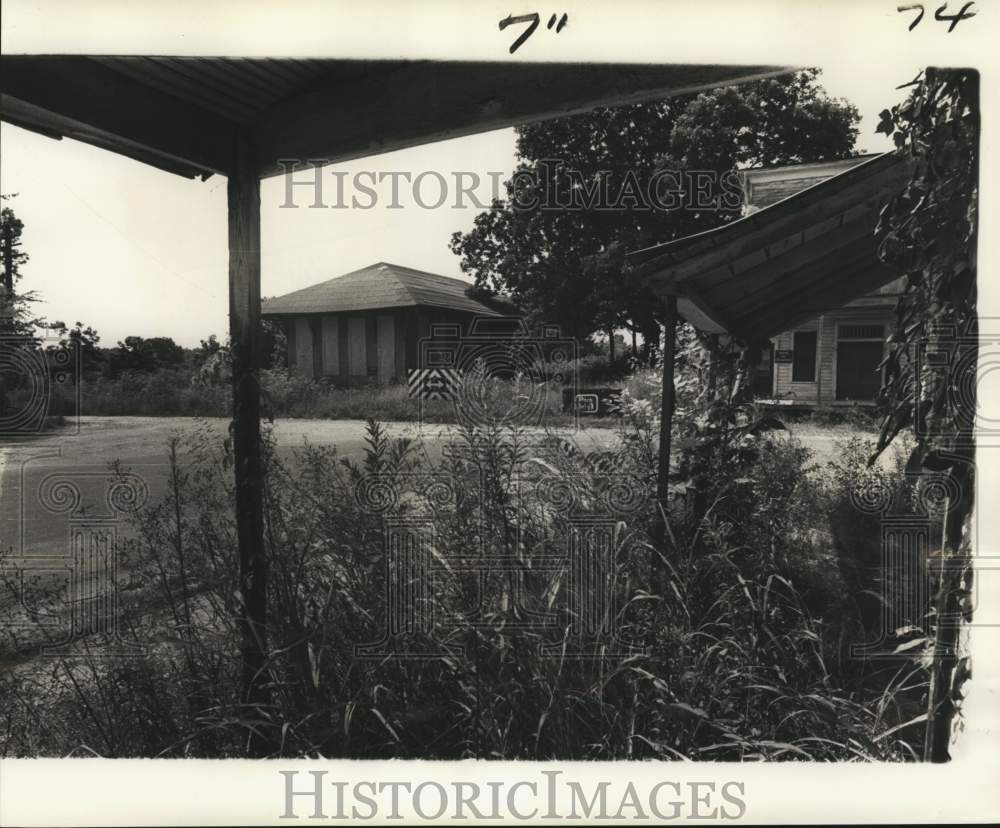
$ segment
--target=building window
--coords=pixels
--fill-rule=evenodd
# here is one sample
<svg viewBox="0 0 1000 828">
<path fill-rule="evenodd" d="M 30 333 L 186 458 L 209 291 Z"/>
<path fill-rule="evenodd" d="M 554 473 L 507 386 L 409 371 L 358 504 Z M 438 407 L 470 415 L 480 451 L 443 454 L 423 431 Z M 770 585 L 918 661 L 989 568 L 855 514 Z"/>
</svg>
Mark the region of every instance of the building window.
<svg viewBox="0 0 1000 828">
<path fill-rule="evenodd" d="M 816 376 L 817 331 L 800 331 L 793 334 L 793 351 L 792 382 L 815 382 Z"/>
<path fill-rule="evenodd" d="M 854 325 L 842 325 L 838 326 L 838 340 L 882 340 L 884 337 L 884 327 L 880 324 L 870 325 L 856 324 Z"/>
</svg>

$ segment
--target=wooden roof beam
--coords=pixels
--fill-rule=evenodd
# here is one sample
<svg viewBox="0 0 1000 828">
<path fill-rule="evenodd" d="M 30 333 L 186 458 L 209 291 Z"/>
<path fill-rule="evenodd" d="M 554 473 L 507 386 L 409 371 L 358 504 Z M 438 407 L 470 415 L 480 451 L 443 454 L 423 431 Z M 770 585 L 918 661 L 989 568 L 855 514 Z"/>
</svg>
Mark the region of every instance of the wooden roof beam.
<svg viewBox="0 0 1000 828">
<path fill-rule="evenodd" d="M 701 290 L 707 294 L 719 288 L 741 287 L 761 283 L 763 277 L 771 276 L 773 281 L 812 260 L 824 256 L 849 244 L 873 235 L 877 221 L 877 204 L 873 199 L 832 218 L 804 229 L 760 249 L 760 255 L 734 260 L 716 271 L 700 275 L 697 281 Z"/>
<path fill-rule="evenodd" d="M 874 226 L 866 222 L 855 222 L 850 225 L 812 241 L 796 246 L 782 245 L 779 254 L 764 259 L 763 263 L 741 272 L 728 268 L 717 268 L 718 277 L 711 283 L 706 273 L 695 281 L 672 283 L 661 277 L 653 277 L 650 282 L 663 291 L 675 289 L 682 295 L 691 294 L 697 283 L 697 292 L 707 304 L 717 307 L 726 307 L 765 295 L 776 287 L 788 285 L 793 287 L 800 282 L 802 270 L 822 260 L 832 257 L 849 261 L 858 257 L 859 245 L 873 239 Z"/>
<path fill-rule="evenodd" d="M 700 330 L 712 333 L 726 333 L 727 329 L 723 317 L 719 311 L 711 306 L 702 296 L 695 291 L 691 290 L 679 295 L 677 305 L 679 314 L 688 322 Z"/>
<path fill-rule="evenodd" d="M 743 303 L 740 307 L 739 313 L 732 318 L 734 324 L 740 325 L 743 321 L 773 310 L 778 306 L 793 306 L 803 299 L 810 299 L 816 295 L 818 291 L 835 289 L 854 273 L 865 270 L 879 262 L 872 248 L 852 254 L 845 253 L 839 256 L 831 256 L 813 263 L 789 279 L 790 284 L 764 291 L 757 295 L 754 301 Z"/>
<path fill-rule="evenodd" d="M 781 271 L 776 278 L 759 281 L 755 287 L 742 290 L 731 290 L 723 296 L 711 293 L 709 297 L 716 305 L 739 308 L 739 317 L 747 315 L 773 303 L 775 296 L 781 297 L 795 295 L 809 284 L 825 284 L 827 280 L 836 279 L 838 274 L 877 261 L 877 245 L 871 233 L 867 233 L 859 238 L 851 239 L 840 238 L 840 244 L 799 262 L 797 267 Z"/>
<path fill-rule="evenodd" d="M 654 247 L 631 255 L 630 260 L 651 278 L 666 278 L 678 283 L 751 254 L 763 247 L 777 242 L 842 213 L 894 189 L 894 185 L 904 179 L 907 165 L 893 156 L 880 156 L 782 201 L 730 224 L 664 245 L 660 256 Z"/>
<path fill-rule="evenodd" d="M 782 298 L 781 302 L 774 302 L 768 312 L 743 318 L 734 322 L 733 333 L 742 339 L 764 340 L 825 313 L 841 307 L 852 299 L 859 297 L 892 280 L 899 275 L 874 260 L 868 265 L 847 272 L 843 279 L 825 287 L 812 284 L 792 296 Z"/>
</svg>

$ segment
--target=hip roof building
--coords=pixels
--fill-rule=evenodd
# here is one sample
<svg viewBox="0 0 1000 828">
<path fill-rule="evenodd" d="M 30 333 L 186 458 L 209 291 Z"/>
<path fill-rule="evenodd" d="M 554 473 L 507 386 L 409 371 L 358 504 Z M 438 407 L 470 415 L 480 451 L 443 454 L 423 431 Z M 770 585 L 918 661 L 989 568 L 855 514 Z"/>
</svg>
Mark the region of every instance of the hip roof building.
<svg viewBox="0 0 1000 828">
<path fill-rule="evenodd" d="M 419 367 L 419 341 L 432 335 L 431 325 L 450 324 L 459 335 L 466 333 L 475 317 L 501 317 L 502 313 L 471 296 L 472 285 L 465 281 L 380 261 L 369 266 L 282 296 L 263 300 L 262 316 L 279 324 L 287 336 L 289 366 L 306 377 L 329 377 L 342 384 L 385 383 L 405 380 L 407 371 Z"/>
</svg>

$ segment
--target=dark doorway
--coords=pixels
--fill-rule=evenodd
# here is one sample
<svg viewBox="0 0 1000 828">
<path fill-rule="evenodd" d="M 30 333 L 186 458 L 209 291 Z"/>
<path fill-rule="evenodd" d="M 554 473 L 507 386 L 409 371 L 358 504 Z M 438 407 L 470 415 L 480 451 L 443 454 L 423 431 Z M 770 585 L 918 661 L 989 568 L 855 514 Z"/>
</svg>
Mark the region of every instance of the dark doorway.
<svg viewBox="0 0 1000 828">
<path fill-rule="evenodd" d="M 883 356 L 883 343 L 879 341 L 840 341 L 837 348 L 836 400 L 874 401 L 881 385 L 881 374 L 878 368 Z"/>
<path fill-rule="evenodd" d="M 754 397 L 760 399 L 771 399 L 774 395 L 773 391 L 774 365 L 773 356 L 774 344 L 770 343 L 761 349 L 760 356 L 755 369 L 753 381 L 753 389 Z"/>
</svg>

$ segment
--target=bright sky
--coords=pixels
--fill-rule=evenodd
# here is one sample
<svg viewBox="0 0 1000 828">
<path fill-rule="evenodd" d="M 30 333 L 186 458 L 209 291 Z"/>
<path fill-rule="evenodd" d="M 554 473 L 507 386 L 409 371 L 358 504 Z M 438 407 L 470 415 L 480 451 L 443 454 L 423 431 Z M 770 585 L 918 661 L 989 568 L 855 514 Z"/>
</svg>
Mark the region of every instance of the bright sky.
<svg viewBox="0 0 1000 828">
<path fill-rule="evenodd" d="M 0 128 L 0 192 L 19 194 L 10 204 L 24 223 L 23 248 L 30 256 L 22 286 L 38 291 L 44 300 L 40 311 L 51 320 L 81 321 L 96 328 L 107 347 L 129 335 L 173 337 L 180 345 L 193 346 L 213 332 L 223 339 L 227 328 L 226 186 L 222 177 L 191 181 L 71 140 L 56 141 L 4 124 Z M 389 180 L 377 188 L 383 197 L 374 209 L 307 209 L 311 195 L 296 189 L 297 209 L 280 209 L 285 197 L 285 179 L 277 176 L 262 185 L 262 294 L 279 295 L 384 260 L 451 276 L 462 276 L 448 244 L 452 231 L 469 229 L 479 209 L 470 203 L 463 209 L 454 209 L 454 186 L 445 206 L 426 210 L 414 204 L 405 181 L 400 183 L 400 209 L 389 208 Z M 355 192 L 349 184 L 357 172 L 438 172 L 452 182 L 457 172 L 476 172 L 485 182 L 476 192 L 484 202 L 490 198 L 489 173 L 509 174 L 514 164 L 514 131 L 507 129 L 396 152 L 331 167 L 324 171 L 324 201 L 336 202 L 334 171 L 345 173 L 346 201 Z M 891 149 L 885 136 L 873 134 L 880 110 L 902 99 L 905 92 L 893 88 L 917 75 L 918 66 L 906 76 L 868 64 L 855 70 L 847 66 L 827 68 L 821 78 L 830 95 L 847 98 L 859 108 L 863 117 L 858 149 L 870 152 Z M 434 203 L 439 190 L 432 174 L 421 187 L 424 203 Z"/>
</svg>

